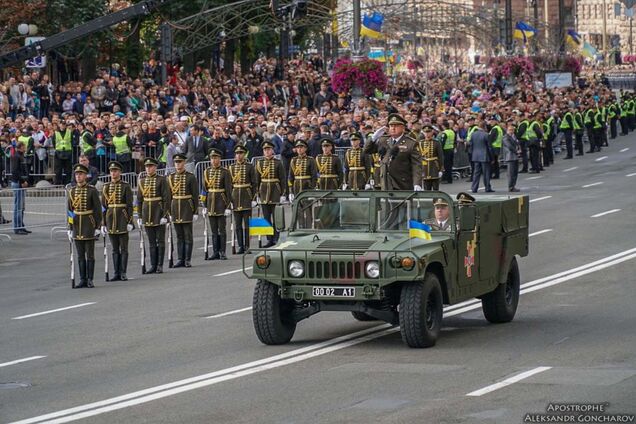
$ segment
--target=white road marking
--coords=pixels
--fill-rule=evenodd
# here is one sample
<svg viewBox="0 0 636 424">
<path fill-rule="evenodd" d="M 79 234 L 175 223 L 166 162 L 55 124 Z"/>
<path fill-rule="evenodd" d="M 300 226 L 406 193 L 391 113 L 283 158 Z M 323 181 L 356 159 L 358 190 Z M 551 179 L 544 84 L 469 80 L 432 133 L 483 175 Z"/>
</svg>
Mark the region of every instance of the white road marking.
<svg viewBox="0 0 636 424">
<path fill-rule="evenodd" d="M 629 150 L 629 148 L 624 148 L 619 151 L 621 152 L 625 152 Z"/>
<path fill-rule="evenodd" d="M 392 327 L 388 324 L 382 324 L 370 328 L 266 358 L 182 380 L 177 381 L 108 399 L 79 406 L 15 422 L 11 424 L 58 423 L 65 423 L 148 402 L 181 393 L 268 370 L 281 367 L 379 338 L 399 331 L 399 327 Z M 587 264 L 521 285 L 523 294 L 553 286 L 615 265 L 636 258 L 636 247 Z M 444 317 L 449 317 L 480 308 L 482 303 L 478 300 L 470 300 L 444 309 Z M 456 309 L 446 312 L 454 307 Z"/>
<path fill-rule="evenodd" d="M 40 316 L 57 312 L 62 311 L 78 308 L 94 304 L 98 302 L 86 302 L 88 303 L 84 303 L 56 309 L 31 314 L 12 318 L 14 320 L 20 320 L 28 318 Z"/>
<path fill-rule="evenodd" d="M 586 184 L 588 185 L 583 185 L 582 188 L 586 188 L 596 186 L 601 185 L 604 183 L 602 182 L 594 182 L 596 183 Z"/>
<path fill-rule="evenodd" d="M 218 314 L 204 317 L 205 319 L 209 319 L 222 317 L 239 313 L 247 311 L 252 310 L 252 307 L 245 307 L 247 308 L 243 308 L 230 311 L 223 313 Z"/>
<path fill-rule="evenodd" d="M 466 394 L 466 396 L 477 397 L 489 393 L 518 382 L 539 373 L 544 372 L 552 368 L 548 366 L 541 366 L 528 371 L 524 372 L 503 380 L 503 381 L 490 385 L 478 390 Z"/>
<path fill-rule="evenodd" d="M 629 173 L 631 174 L 627 174 L 626 177 L 629 177 L 636 176 L 636 173 Z"/>
<path fill-rule="evenodd" d="M 545 229 L 543 230 L 542 230 L 529 234 L 529 237 L 531 237 L 542 234 L 547 233 L 553 231 L 553 229 Z"/>
<path fill-rule="evenodd" d="M 219 277 L 233 274 L 238 273 L 243 271 L 243 269 L 237 269 L 239 270 L 234 270 L 218 274 L 212 275 L 214 277 Z M 251 267 L 246 267 L 245 270 L 249 270 L 253 268 Z"/>
<path fill-rule="evenodd" d="M 621 211 L 621 209 L 614 209 L 607 211 L 596 214 L 591 216 L 591 218 L 595 218 L 610 214 L 615 213 Z"/>
<path fill-rule="evenodd" d="M 604 160 L 608 158 L 608 156 L 602 156 L 594 160 L 597 162 L 603 161 Z"/>
<path fill-rule="evenodd" d="M 569 172 L 574 170 L 579 168 L 577 167 L 579 166 L 573 166 L 575 167 L 568 168 L 562 171 L 565 172 Z"/>
<path fill-rule="evenodd" d="M 30 357 L 16 360 L 4 363 L 0 363 L 0 368 L 21 363 L 30 361 L 38 359 L 46 358 L 46 356 L 32 356 L 34 357 Z"/>
<path fill-rule="evenodd" d="M 537 202 L 539 201 L 548 199 L 552 197 L 553 196 L 542 196 L 544 197 L 540 197 L 538 198 L 532 199 L 529 201 L 530 203 Z"/>
<path fill-rule="evenodd" d="M 539 179 L 544 177 L 542 176 L 532 176 L 534 177 L 529 177 L 525 179 L 527 180 L 534 180 Z"/>
</svg>

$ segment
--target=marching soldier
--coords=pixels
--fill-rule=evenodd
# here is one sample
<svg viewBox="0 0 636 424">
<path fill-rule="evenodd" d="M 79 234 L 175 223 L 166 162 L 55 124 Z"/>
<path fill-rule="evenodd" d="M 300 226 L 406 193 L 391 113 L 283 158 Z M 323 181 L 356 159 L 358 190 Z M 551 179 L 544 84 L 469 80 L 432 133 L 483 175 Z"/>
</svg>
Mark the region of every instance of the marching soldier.
<svg viewBox="0 0 636 424">
<path fill-rule="evenodd" d="M 322 138 L 321 143 L 323 154 L 317 156 L 316 161 L 318 172 L 317 188 L 321 190 L 337 190 L 342 186 L 343 176 L 343 170 L 342 163 L 339 157 L 332 154 L 334 145 L 333 140 L 328 135 Z"/>
<path fill-rule="evenodd" d="M 290 190 L 289 198 L 292 202 L 297 194 L 305 190 L 311 190 L 315 188 L 316 184 L 317 167 L 314 158 L 307 155 L 307 143 L 303 140 L 297 140 L 296 145 L 297 156 L 293 158 L 290 163 L 290 171 L 288 177 L 288 183 Z M 304 209 L 301 213 L 299 224 L 302 228 L 311 228 L 311 224 L 313 217 L 311 209 Z"/>
<path fill-rule="evenodd" d="M 352 147 L 348 149 L 345 155 L 345 182 L 344 189 L 359 190 L 368 189 L 372 188 L 369 182 L 371 174 L 371 170 L 373 166 L 371 158 L 367 155 L 363 153 L 363 150 L 360 146 L 362 138 L 361 133 L 353 133 L 350 137 Z"/>
<path fill-rule="evenodd" d="M 176 170 L 167 177 L 171 193 L 171 208 L 170 213 L 171 219 L 174 225 L 177 238 L 177 250 L 178 260 L 173 268 L 186 267 L 191 267 L 191 260 L 193 245 L 193 240 L 192 225 L 198 218 L 198 206 L 199 198 L 198 185 L 195 175 L 185 170 L 185 164 L 186 156 L 178 152 L 173 158 Z"/>
<path fill-rule="evenodd" d="M 68 209 L 72 218 L 72 222 L 69 226 L 68 235 L 70 241 L 74 241 L 76 247 L 80 277 L 80 284 L 73 288 L 94 287 L 93 280 L 95 265 L 95 258 L 94 254 L 95 240 L 99 237 L 102 218 L 102 209 L 97 189 L 87 183 L 88 167 L 77 163 L 74 168 L 74 173 L 76 184 L 68 193 Z"/>
<path fill-rule="evenodd" d="M 226 217 L 231 214 L 232 185 L 229 171 L 221 165 L 222 152 L 218 149 L 212 148 L 209 155 L 211 163 L 211 166 L 205 170 L 203 177 L 203 183 L 207 194 L 205 194 L 205 207 L 202 212 L 209 219 L 210 229 L 212 235 L 213 255 L 208 259 L 213 260 L 218 259 L 227 260 L 226 253 Z"/>
<path fill-rule="evenodd" d="M 247 149 L 242 145 L 237 145 L 234 149 L 236 162 L 229 167 L 229 169 L 232 185 L 232 202 L 235 225 L 235 231 L 238 248 L 235 254 L 249 253 L 249 219 L 252 215 L 252 208 L 257 206 L 255 198 L 257 193 L 256 177 L 254 168 L 246 159 Z"/>
<path fill-rule="evenodd" d="M 281 161 L 274 157 L 274 145 L 270 141 L 266 141 L 261 144 L 265 158 L 259 159 L 256 165 L 256 174 L 259 199 L 264 218 L 272 225 L 275 206 L 286 201 L 286 193 L 287 189 L 285 171 Z M 264 247 L 266 248 L 274 246 L 278 242 L 279 234 L 274 227 L 274 235 L 268 237 L 268 242 Z"/>
<path fill-rule="evenodd" d="M 128 246 L 129 236 L 129 232 L 133 230 L 133 193 L 130 184 L 126 183 L 121 180 L 122 166 L 118 161 L 111 161 L 108 166 L 111 177 L 111 182 L 106 183 L 103 188 L 102 195 L 102 203 L 105 214 L 104 218 L 105 224 L 102 228 L 102 235 L 104 238 L 108 234 L 112 248 L 112 255 L 114 270 L 114 275 L 111 281 L 127 281 Z"/>
<path fill-rule="evenodd" d="M 422 186 L 424 190 L 439 190 L 440 174 L 444 172 L 443 155 L 443 151 L 440 143 L 434 139 L 433 127 L 429 124 L 423 126 L 424 139 L 418 143 L 418 151 L 420 152 L 422 159 Z"/>
<path fill-rule="evenodd" d="M 166 177 L 157 174 L 158 161 L 151 157 L 147 157 L 144 162 L 145 169 L 147 173 L 146 177 L 140 180 L 138 188 L 137 199 L 137 203 L 140 213 L 140 217 L 138 221 L 138 225 L 145 228 L 148 239 L 151 267 L 146 273 L 162 273 L 165 251 L 165 239 L 166 225 L 168 222 L 171 202 L 170 197 L 170 190 L 167 182 Z"/>
</svg>

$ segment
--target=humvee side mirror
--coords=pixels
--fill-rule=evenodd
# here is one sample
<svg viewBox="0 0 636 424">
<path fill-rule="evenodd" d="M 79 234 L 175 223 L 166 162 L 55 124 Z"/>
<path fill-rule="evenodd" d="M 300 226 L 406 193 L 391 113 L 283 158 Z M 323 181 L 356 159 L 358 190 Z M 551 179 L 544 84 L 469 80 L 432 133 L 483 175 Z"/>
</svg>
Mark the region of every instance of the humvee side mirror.
<svg viewBox="0 0 636 424">
<path fill-rule="evenodd" d="M 460 231 L 473 231 L 476 226 L 476 208 L 473 206 L 460 206 L 459 209 L 459 224 L 458 226 Z"/>
<path fill-rule="evenodd" d="M 286 231 L 285 218 L 285 213 L 284 209 L 282 205 L 280 205 L 275 208 L 274 213 L 274 221 L 273 225 L 277 232 L 279 232 Z"/>
</svg>

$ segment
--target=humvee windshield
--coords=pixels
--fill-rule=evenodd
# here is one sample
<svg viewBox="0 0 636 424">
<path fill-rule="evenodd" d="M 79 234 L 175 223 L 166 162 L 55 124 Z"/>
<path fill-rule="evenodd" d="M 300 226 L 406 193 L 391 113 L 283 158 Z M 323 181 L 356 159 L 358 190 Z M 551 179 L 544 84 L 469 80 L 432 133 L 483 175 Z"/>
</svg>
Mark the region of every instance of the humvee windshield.
<svg viewBox="0 0 636 424">
<path fill-rule="evenodd" d="M 430 198 L 395 199 L 391 198 L 381 198 L 376 200 L 377 226 L 377 231 L 408 231 L 408 226 L 409 220 L 413 220 L 425 223 L 430 225 L 433 231 L 451 231 L 452 225 L 452 208 L 446 207 L 445 215 L 443 214 L 438 215 L 439 221 L 436 217 L 434 199 Z M 440 221 L 449 222 L 445 229 L 441 229 L 438 225 Z"/>
<path fill-rule="evenodd" d="M 303 229 L 337 231 L 362 231 L 366 232 L 370 231 L 370 223 L 371 219 L 370 209 L 370 199 L 366 198 L 333 198 L 323 196 L 302 198 L 299 202 L 296 211 L 296 229 Z"/>
</svg>

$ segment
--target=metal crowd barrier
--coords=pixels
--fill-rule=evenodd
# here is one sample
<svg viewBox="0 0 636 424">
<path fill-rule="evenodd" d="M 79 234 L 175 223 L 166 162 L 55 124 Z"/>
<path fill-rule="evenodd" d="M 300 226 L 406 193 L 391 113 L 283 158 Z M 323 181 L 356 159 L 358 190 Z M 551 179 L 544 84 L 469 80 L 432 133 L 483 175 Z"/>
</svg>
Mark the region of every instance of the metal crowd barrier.
<svg viewBox="0 0 636 424">
<path fill-rule="evenodd" d="M 0 232 L 8 232 L 23 228 L 28 229 L 42 227 L 47 227 L 66 226 L 67 192 L 63 186 L 53 186 L 45 188 L 21 188 L 17 189 L 7 188 L 0 190 L 0 207 L 4 218 L 13 222 L 6 224 L 0 224 Z M 24 225 L 15 225 L 20 222 L 20 216 Z"/>
</svg>

